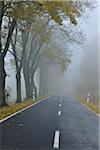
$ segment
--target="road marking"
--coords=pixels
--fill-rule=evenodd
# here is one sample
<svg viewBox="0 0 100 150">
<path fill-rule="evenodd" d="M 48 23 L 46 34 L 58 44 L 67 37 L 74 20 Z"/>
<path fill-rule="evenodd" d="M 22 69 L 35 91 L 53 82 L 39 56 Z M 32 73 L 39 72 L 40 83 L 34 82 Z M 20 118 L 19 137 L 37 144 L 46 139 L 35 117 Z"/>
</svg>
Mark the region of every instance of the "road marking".
<svg viewBox="0 0 100 150">
<path fill-rule="evenodd" d="M 54 138 L 53 149 L 59 149 L 59 145 L 60 133 L 57 129 L 55 132 Z"/>
<path fill-rule="evenodd" d="M 61 104 L 59 104 L 59 107 L 61 107 Z"/>
<path fill-rule="evenodd" d="M 58 111 L 58 115 L 61 115 L 61 111 Z"/>
<path fill-rule="evenodd" d="M 18 111 L 7 117 L 1 120 L 0 119 L 0 123 L 1 123 L 9 119 L 22 112 L 32 107 L 33 106 L 37 105 L 37 104 L 42 102 L 50 97 L 51 96 L 49 96 L 45 98 L 40 101 L 37 102 L 29 106 Z"/>
</svg>

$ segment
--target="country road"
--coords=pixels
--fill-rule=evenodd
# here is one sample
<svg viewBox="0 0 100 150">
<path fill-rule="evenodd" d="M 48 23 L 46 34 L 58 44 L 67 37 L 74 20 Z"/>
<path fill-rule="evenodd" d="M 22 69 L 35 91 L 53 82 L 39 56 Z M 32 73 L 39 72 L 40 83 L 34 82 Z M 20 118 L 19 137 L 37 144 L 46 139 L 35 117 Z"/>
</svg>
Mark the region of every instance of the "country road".
<svg viewBox="0 0 100 150">
<path fill-rule="evenodd" d="M 73 97 L 69 96 L 52 96 L 34 106 L 7 120 L 0 124 L 1 138 L 1 150 L 51 150 L 55 149 L 66 150 L 99 150 L 99 137 L 98 133 L 99 125 L 99 119 L 97 115 L 87 109 L 75 100 Z"/>
</svg>

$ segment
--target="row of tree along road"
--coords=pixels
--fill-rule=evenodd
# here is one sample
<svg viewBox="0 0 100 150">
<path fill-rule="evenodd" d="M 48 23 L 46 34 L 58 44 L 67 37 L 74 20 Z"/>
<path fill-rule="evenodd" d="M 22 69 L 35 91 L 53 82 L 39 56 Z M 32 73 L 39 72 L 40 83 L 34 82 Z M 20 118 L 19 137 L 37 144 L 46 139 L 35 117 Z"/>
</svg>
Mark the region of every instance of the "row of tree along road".
<svg viewBox="0 0 100 150">
<path fill-rule="evenodd" d="M 5 69 L 5 59 L 8 51 L 9 52 L 11 53 L 14 59 L 14 63 L 16 68 L 16 87 L 17 95 L 16 102 L 21 102 L 21 70 L 23 73 L 25 81 L 26 93 L 26 99 L 32 98 L 33 89 L 35 92 L 35 97 L 37 97 L 37 92 L 34 80 L 34 75 L 36 71 L 40 64 L 41 57 L 45 57 L 52 61 L 53 60 L 55 60 L 61 67 L 63 71 L 65 70 L 66 66 L 70 63 L 70 59 L 65 55 L 63 50 L 61 50 L 57 47 L 52 44 L 52 36 L 53 32 L 59 28 L 63 33 L 66 33 L 66 36 L 71 40 L 75 41 L 75 40 L 70 32 L 67 32 L 67 29 L 63 29 L 63 21 L 65 21 L 71 24 L 76 25 L 77 25 L 77 19 L 84 10 L 92 5 L 92 4 L 88 2 L 74 1 L 76 2 L 70 1 L 44 1 L 20 1 L 8 0 L 10 1 L 3 0 L 5 1 L 0 1 L 0 106 L 2 106 L 6 105 L 5 94 L 5 87 L 6 77 L 7 75 Z"/>
</svg>

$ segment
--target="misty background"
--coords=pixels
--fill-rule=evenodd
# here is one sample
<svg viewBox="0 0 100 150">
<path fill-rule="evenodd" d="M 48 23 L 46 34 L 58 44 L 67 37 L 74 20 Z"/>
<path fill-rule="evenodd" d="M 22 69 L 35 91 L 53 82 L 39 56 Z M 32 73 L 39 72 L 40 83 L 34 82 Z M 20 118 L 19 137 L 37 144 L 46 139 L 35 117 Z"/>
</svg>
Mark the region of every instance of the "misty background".
<svg viewBox="0 0 100 150">
<path fill-rule="evenodd" d="M 54 65 L 53 63 L 46 66 L 42 72 L 44 72 L 42 80 L 43 84 L 42 83 L 43 88 L 47 90 L 46 92 L 49 96 L 49 94 L 66 95 L 79 95 L 86 96 L 89 94 L 87 93 L 93 94 L 97 94 L 99 90 L 99 44 L 100 30 L 99 26 L 100 24 L 99 17 L 100 7 L 100 3 L 99 3 L 97 8 L 96 8 L 87 15 L 85 16 L 84 15 L 79 18 L 78 24 L 76 28 L 80 28 L 85 35 L 86 33 L 86 37 L 85 44 L 81 45 L 73 44 L 75 45 L 70 45 L 69 48 L 72 52 L 71 60 L 71 64 L 69 65 L 64 73 L 61 72 L 56 65 L 57 64 Z M 7 75 L 6 84 L 6 88 L 11 88 L 11 97 L 8 99 L 15 101 L 16 99 L 16 86 L 15 77 L 14 66 L 8 61 L 12 59 L 12 57 L 10 53 L 8 53 L 6 59 L 6 70 L 8 77 Z M 39 84 L 40 86 L 39 80 L 40 76 L 39 74 L 40 70 L 38 69 L 35 75 L 35 82 L 37 86 L 39 92 Z M 22 75 L 22 99 L 26 98 L 25 97 L 25 90 L 23 74 Z M 63 42 L 56 37 L 56 41 L 58 41 L 59 45 Z M 66 49 L 66 45 L 63 45 L 63 48 Z"/>
</svg>

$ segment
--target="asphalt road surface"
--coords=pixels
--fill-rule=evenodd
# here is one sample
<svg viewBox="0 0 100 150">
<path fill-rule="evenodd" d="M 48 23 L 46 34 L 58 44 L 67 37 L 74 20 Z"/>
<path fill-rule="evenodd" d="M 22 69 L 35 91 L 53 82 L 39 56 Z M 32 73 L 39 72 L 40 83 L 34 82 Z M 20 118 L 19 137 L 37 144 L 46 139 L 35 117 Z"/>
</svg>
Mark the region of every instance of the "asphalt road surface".
<svg viewBox="0 0 100 150">
<path fill-rule="evenodd" d="M 51 150 L 55 149 L 66 150 L 99 150 L 99 132 L 98 134 L 99 126 L 99 117 L 95 114 L 87 109 L 79 103 L 72 97 L 66 96 L 52 96 L 45 100 L 13 117 L 5 121 L 0 124 L 0 139 L 1 144 L 0 142 L 1 147 L 0 150 Z"/>
</svg>

